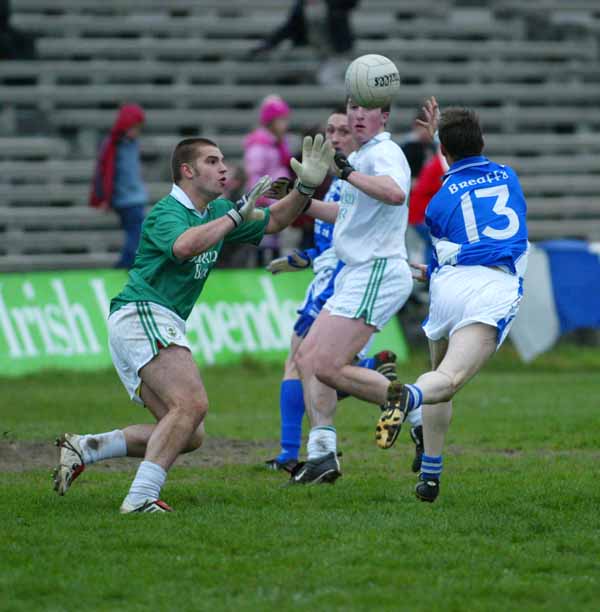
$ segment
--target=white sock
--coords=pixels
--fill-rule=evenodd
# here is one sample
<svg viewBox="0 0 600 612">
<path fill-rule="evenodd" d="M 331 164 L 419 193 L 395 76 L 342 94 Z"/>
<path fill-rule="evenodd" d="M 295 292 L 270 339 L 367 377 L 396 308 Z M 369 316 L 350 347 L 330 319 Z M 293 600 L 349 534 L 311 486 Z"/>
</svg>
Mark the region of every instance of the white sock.
<svg viewBox="0 0 600 612">
<path fill-rule="evenodd" d="M 417 426 L 422 425 L 422 406 L 416 409 L 409 412 L 406 419 L 410 424 L 413 428 Z"/>
<path fill-rule="evenodd" d="M 122 430 L 117 429 L 113 431 L 100 434 L 83 435 L 80 440 L 80 445 L 82 449 L 84 464 L 89 465 L 102 460 L 119 457 L 123 457 L 127 455 L 127 447 L 125 437 Z"/>
<path fill-rule="evenodd" d="M 159 499 L 161 489 L 165 482 L 167 474 L 165 470 L 158 464 L 148 461 L 142 461 L 137 472 L 128 494 L 124 500 L 133 506 L 138 506 L 142 504 L 147 500 L 154 501 Z"/>
<path fill-rule="evenodd" d="M 336 429 L 332 426 L 318 426 L 312 428 L 309 433 L 307 446 L 308 460 L 319 458 L 331 452 L 336 452 Z"/>
</svg>

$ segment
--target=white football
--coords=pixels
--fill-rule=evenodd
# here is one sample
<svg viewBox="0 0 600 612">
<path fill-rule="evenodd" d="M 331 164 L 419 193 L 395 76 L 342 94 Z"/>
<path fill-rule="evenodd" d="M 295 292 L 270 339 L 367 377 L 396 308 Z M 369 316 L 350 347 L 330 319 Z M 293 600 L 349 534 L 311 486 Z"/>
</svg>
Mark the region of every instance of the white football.
<svg viewBox="0 0 600 612">
<path fill-rule="evenodd" d="M 375 54 L 369 54 L 358 57 L 348 66 L 345 76 L 346 93 L 360 106 L 367 108 L 376 108 L 385 106 L 390 103 L 400 88 L 400 79 L 398 70 L 394 63 L 387 57 Z"/>
</svg>

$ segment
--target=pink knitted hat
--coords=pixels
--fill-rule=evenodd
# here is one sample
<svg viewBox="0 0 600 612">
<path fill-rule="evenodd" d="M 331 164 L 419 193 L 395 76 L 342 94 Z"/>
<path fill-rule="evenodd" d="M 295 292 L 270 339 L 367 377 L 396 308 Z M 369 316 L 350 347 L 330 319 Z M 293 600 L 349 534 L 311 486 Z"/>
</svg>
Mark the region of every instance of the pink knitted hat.
<svg viewBox="0 0 600 612">
<path fill-rule="evenodd" d="M 286 117 L 291 113 L 290 108 L 286 102 L 278 95 L 270 95 L 265 98 L 261 104 L 259 112 L 259 116 L 261 125 L 266 126 L 277 118 Z"/>
</svg>

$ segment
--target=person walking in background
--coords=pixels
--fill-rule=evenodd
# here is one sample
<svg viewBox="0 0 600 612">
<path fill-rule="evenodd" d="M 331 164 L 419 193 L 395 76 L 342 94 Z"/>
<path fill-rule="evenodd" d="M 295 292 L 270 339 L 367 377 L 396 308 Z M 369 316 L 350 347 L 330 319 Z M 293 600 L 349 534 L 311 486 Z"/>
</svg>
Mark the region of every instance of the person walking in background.
<svg viewBox="0 0 600 612">
<path fill-rule="evenodd" d="M 118 215 L 125 234 L 125 239 L 120 258 L 114 267 L 127 269 L 132 266 L 140 238 L 145 206 L 148 202 L 148 194 L 141 175 L 139 137 L 145 118 L 144 110 L 137 104 L 126 104 L 121 107 L 109 134 L 102 142 L 97 161 L 90 197 L 90 205 L 103 210 L 114 209 Z"/>
<path fill-rule="evenodd" d="M 291 153 L 287 134 L 291 110 L 288 104 L 278 95 L 269 95 L 261 103 L 259 109 L 259 121 L 260 125 L 247 136 L 244 141 L 244 168 L 247 180 L 246 188 L 253 186 L 261 176 L 266 175 L 273 179 L 284 177 L 291 178 L 292 174 L 290 167 Z M 259 265 L 264 265 L 274 257 L 278 256 L 280 245 L 290 241 L 290 236 L 299 232 L 288 229 L 279 236 L 267 236 L 260 245 L 258 253 Z M 273 200 L 262 198 L 257 202 L 258 206 L 269 206 Z M 297 246 L 292 239 L 291 248 Z"/>
<path fill-rule="evenodd" d="M 344 72 L 354 45 L 355 37 L 350 13 L 359 5 L 359 0 L 295 0 L 291 6 L 285 21 L 248 53 L 248 59 L 260 58 L 280 45 L 283 41 L 290 39 L 293 47 L 311 46 L 319 56 L 320 66 L 315 76 L 318 83 L 324 86 L 338 85 L 343 84 Z"/>
</svg>

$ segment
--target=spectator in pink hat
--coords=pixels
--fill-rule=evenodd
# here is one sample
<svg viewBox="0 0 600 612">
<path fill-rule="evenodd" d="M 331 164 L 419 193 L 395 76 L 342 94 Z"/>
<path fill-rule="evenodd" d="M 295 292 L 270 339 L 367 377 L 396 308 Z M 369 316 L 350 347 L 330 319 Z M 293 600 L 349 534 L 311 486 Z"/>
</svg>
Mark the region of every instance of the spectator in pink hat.
<svg viewBox="0 0 600 612">
<path fill-rule="evenodd" d="M 260 125 L 247 136 L 244 141 L 244 168 L 247 179 L 246 185 L 254 185 L 260 177 L 267 175 L 272 179 L 283 177 L 293 178 L 289 163 L 292 156 L 290 150 L 287 134 L 291 111 L 289 106 L 279 95 L 269 95 L 261 103 L 259 110 L 259 119 Z M 259 265 L 264 265 L 274 257 L 279 256 L 279 248 L 291 241 L 290 248 L 295 246 L 293 236 L 301 234 L 296 228 L 287 228 L 280 235 L 276 234 L 265 236 L 258 251 Z M 264 206 L 268 206 L 274 201 L 263 198 L 256 204 Z M 296 242 L 300 238 L 296 236 Z"/>
</svg>

